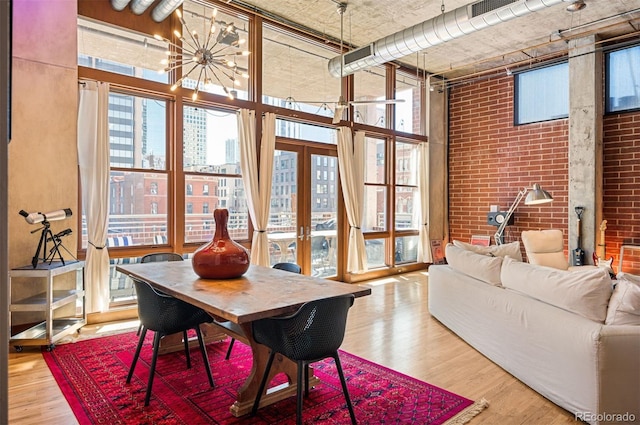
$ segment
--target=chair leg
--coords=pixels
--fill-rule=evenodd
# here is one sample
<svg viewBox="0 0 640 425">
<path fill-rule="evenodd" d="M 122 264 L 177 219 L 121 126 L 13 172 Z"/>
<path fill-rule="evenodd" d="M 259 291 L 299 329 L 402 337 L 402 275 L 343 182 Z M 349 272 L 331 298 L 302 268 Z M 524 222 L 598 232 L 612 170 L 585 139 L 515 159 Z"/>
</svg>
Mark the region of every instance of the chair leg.
<svg viewBox="0 0 640 425">
<path fill-rule="evenodd" d="M 276 353 L 272 350 L 270 353 L 267 364 L 265 369 L 255 401 L 251 412 L 251 416 L 255 416 L 257 412 L 259 405 L 261 397 L 264 391 L 272 364 Z"/>
<path fill-rule="evenodd" d="M 305 362 L 301 361 L 297 361 L 297 383 L 296 394 L 297 398 L 296 407 L 296 425 L 302 425 L 302 417 L 303 397 L 303 393 L 302 391 L 303 379 L 305 383 L 306 381 L 304 376 L 304 372 L 307 368 Z"/>
<path fill-rule="evenodd" d="M 187 330 L 183 331 L 183 337 L 185 353 L 187 364 L 187 369 L 191 369 L 190 352 L 189 347 L 189 343 L 187 331 L 185 331 Z"/>
<path fill-rule="evenodd" d="M 195 329 L 199 343 L 200 349 L 209 381 L 211 387 L 214 387 L 214 384 L 211 371 L 205 344 L 203 338 L 201 330 L 198 324 Z"/>
<path fill-rule="evenodd" d="M 356 425 L 357 423 L 353 407 L 347 387 L 346 382 L 339 357 L 337 351 L 334 356 L 335 363 L 340 379 L 343 391 L 348 408 L 351 419 L 352 425 Z"/>
<path fill-rule="evenodd" d="M 225 360 L 229 360 L 232 350 L 235 340 L 234 338 L 231 338 L 227 352 L 225 358 Z"/>
<path fill-rule="evenodd" d="M 305 363 L 304 372 L 305 392 L 305 397 L 309 398 L 309 364 L 307 363 Z"/>
<path fill-rule="evenodd" d="M 146 392 L 145 401 L 145 406 L 148 406 L 149 404 L 153 383 L 155 372 L 157 358 L 159 349 L 160 341 L 162 336 L 161 332 L 155 332 L 153 344 L 152 362 L 150 367 L 148 383 Z"/>
<path fill-rule="evenodd" d="M 143 327 L 142 323 L 141 325 L 140 323 L 137 331 L 136 334 L 136 336 L 139 336 L 141 331 Z"/>
<path fill-rule="evenodd" d="M 136 349 L 132 363 L 125 383 L 129 384 L 131 380 L 142 346 L 143 345 L 147 330 L 146 328 L 142 328 L 142 333 L 139 338 L 138 344 Z"/>
</svg>

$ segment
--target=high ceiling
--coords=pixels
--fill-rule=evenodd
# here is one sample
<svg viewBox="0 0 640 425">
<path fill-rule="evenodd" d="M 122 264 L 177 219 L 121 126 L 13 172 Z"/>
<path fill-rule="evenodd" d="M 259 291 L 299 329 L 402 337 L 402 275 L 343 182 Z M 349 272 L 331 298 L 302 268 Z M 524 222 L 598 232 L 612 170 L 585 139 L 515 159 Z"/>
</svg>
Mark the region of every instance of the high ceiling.
<svg viewBox="0 0 640 425">
<path fill-rule="evenodd" d="M 584 0 L 586 7 L 580 11 L 570 12 L 566 10 L 571 1 L 566 1 L 474 32 L 398 59 L 398 62 L 423 69 L 431 73 L 451 78 L 510 67 L 531 64 L 555 52 L 567 52 L 568 39 L 595 33 L 609 37 L 635 33 L 636 40 L 640 34 L 640 0 Z M 357 48 L 441 15 L 443 7 L 446 12 L 477 2 L 466 0 L 344 0 L 347 4 L 344 22 L 344 40 Z M 340 37 L 340 17 L 337 11 L 339 1 L 333 0 L 229 0 L 228 3 L 265 11 L 335 39 Z M 500 4 L 502 0 L 488 0 Z"/>
</svg>

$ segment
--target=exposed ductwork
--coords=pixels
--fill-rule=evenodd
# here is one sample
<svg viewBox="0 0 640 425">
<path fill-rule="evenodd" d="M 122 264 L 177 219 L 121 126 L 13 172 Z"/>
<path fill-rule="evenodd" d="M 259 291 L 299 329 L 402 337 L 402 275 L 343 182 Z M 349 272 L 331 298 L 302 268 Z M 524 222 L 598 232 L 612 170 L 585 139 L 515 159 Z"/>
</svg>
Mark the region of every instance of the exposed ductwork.
<svg viewBox="0 0 640 425">
<path fill-rule="evenodd" d="M 154 21 L 161 22 L 165 19 L 182 4 L 184 0 L 161 0 L 152 11 L 151 16 Z M 131 3 L 131 11 L 136 14 L 139 15 L 143 14 L 155 0 L 111 0 L 111 4 L 114 10 L 120 11 L 124 10 L 129 3 Z"/>
<path fill-rule="evenodd" d="M 134 0 L 131 4 L 131 11 L 135 14 L 140 15 L 146 11 L 146 9 L 156 0 Z"/>
<path fill-rule="evenodd" d="M 151 15 L 153 20 L 157 22 L 161 22 L 177 9 L 183 2 L 185 0 L 162 0 L 154 9 Z"/>
<path fill-rule="evenodd" d="M 343 76 L 349 75 L 360 70 L 385 63 L 451 40 L 512 19 L 564 2 L 574 0 L 481 0 L 481 1 L 458 8 L 374 42 L 366 46 L 333 58 L 328 62 L 329 72 L 336 77 L 340 77 L 341 67 Z"/>
<path fill-rule="evenodd" d="M 131 0 L 111 0 L 111 4 L 113 9 L 119 11 L 120 11 L 124 10 L 126 6 L 130 3 Z"/>
</svg>

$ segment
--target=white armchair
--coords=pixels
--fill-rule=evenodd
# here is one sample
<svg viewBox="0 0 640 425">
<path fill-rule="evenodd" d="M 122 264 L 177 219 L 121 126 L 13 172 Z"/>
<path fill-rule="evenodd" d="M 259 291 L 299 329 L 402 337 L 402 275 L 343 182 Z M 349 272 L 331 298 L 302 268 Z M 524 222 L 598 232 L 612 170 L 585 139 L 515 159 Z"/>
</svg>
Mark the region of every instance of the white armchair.
<svg viewBox="0 0 640 425">
<path fill-rule="evenodd" d="M 595 268 L 595 266 L 570 266 L 564 252 L 563 234 L 561 230 L 557 229 L 548 229 L 544 230 L 532 230 L 522 231 L 521 236 L 527 257 L 529 263 L 539 265 L 550 267 L 562 270 L 572 270 L 590 268 Z"/>
</svg>

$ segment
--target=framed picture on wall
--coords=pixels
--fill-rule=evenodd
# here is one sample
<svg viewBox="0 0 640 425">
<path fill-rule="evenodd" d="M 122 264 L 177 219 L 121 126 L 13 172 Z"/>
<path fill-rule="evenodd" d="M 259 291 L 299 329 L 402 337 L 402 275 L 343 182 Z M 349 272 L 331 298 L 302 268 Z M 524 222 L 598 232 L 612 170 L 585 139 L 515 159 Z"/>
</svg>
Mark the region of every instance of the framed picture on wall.
<svg viewBox="0 0 640 425">
<path fill-rule="evenodd" d="M 488 246 L 489 246 L 491 241 L 491 237 L 490 236 L 480 235 L 472 235 L 470 241 L 471 245 Z"/>
<path fill-rule="evenodd" d="M 432 264 L 446 264 L 446 261 L 443 248 L 442 247 L 442 240 L 431 240 L 431 248 L 432 260 Z"/>
</svg>

